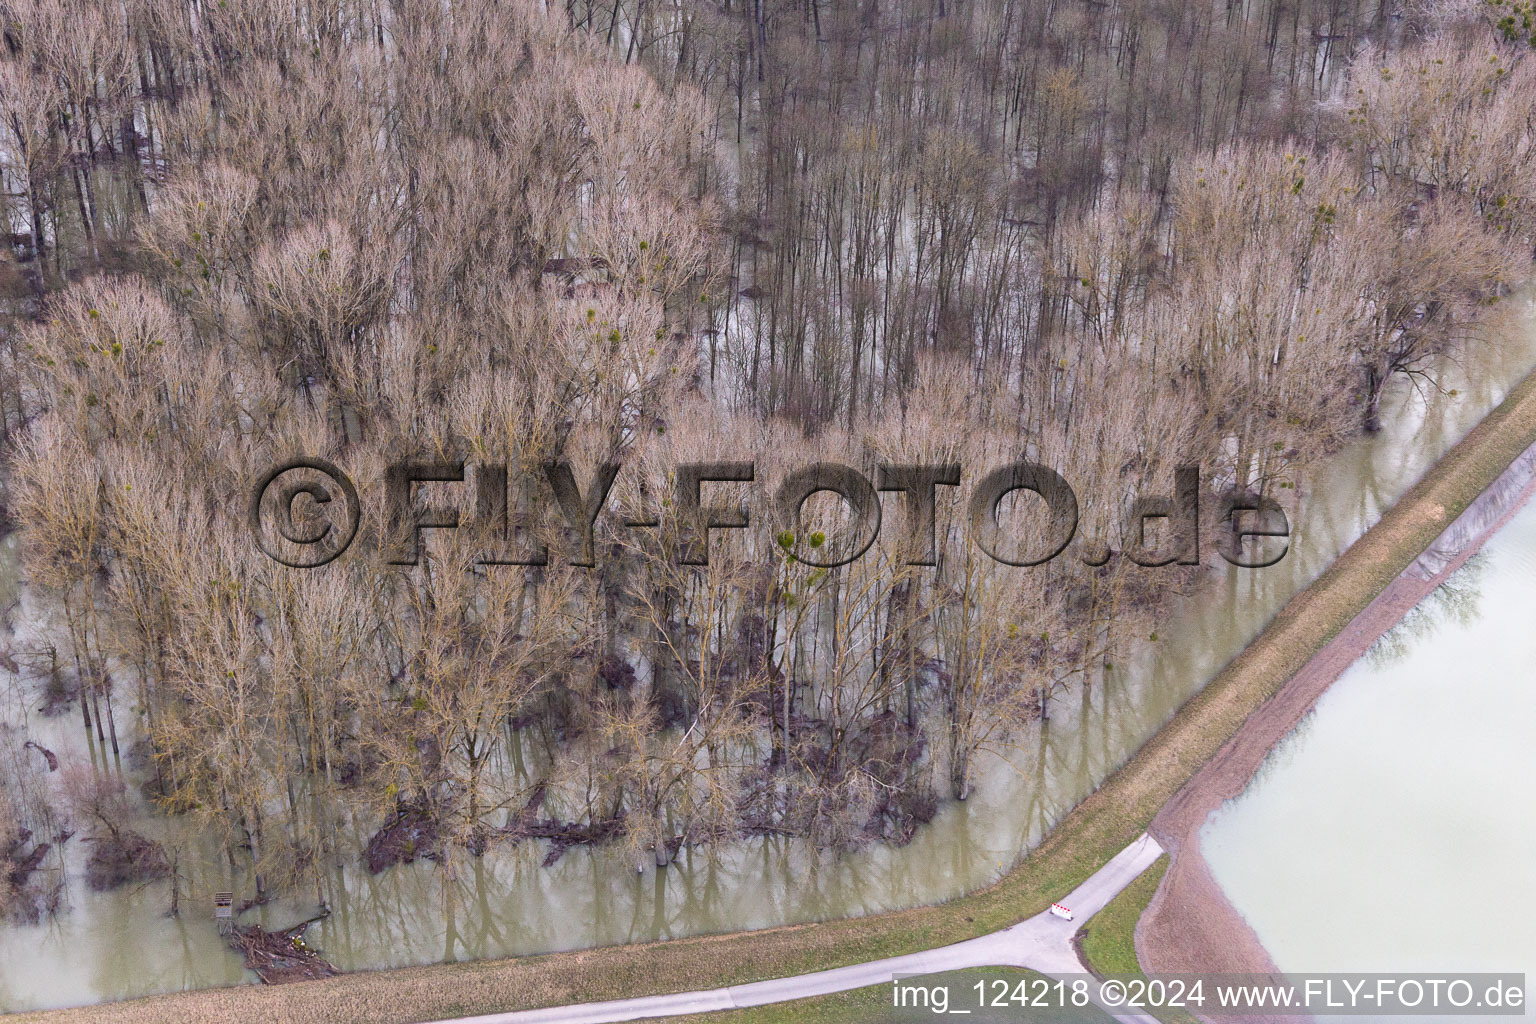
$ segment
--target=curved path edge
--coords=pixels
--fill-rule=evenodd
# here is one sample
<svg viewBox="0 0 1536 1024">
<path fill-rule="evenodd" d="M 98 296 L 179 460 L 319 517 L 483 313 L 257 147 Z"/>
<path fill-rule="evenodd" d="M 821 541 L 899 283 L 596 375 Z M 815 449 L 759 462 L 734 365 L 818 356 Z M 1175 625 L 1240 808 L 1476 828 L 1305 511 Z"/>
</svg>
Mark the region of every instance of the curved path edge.
<svg viewBox="0 0 1536 1024">
<path fill-rule="evenodd" d="M 1072 935 L 1165 852 L 1155 839 L 1144 833 L 1060 901 L 1075 912 L 1072 923 L 1044 911 L 1011 926 L 982 936 L 929 950 L 801 975 L 700 991 L 560 1006 L 459 1018 L 438 1024 L 595 1024 L 759 1006 L 890 983 L 897 977 L 944 972 L 967 968 L 1005 966 L 1024 967 L 1052 977 L 1086 973 L 1072 946 Z M 1124 1012 L 1111 1015 L 1126 1024 L 1157 1024 L 1152 1017 Z"/>
</svg>

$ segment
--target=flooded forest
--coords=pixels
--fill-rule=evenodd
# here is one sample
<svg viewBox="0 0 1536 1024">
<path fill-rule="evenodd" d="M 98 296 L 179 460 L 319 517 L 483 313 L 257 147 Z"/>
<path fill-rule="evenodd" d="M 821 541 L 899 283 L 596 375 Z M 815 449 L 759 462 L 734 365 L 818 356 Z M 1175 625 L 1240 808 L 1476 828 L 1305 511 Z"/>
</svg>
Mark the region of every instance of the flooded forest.
<svg viewBox="0 0 1536 1024">
<path fill-rule="evenodd" d="M 337 871 L 464 873 L 499 849 L 526 848 L 551 872 L 572 848 L 608 848 L 613 869 L 664 872 L 683 853 L 771 836 L 832 856 L 911 841 L 948 805 L 978 796 L 977 765 L 1155 643 L 1170 603 L 1201 590 L 1219 556 L 1284 549 L 1238 532 L 1238 513 L 1287 504 L 1317 461 L 1390 428 L 1393 389 L 1453 394 L 1444 371 L 1493 346 L 1536 253 L 1536 27 L 1523 0 L 616 0 L 551 4 L 391 0 L 27 0 L 0 4 L 0 392 L 6 627 L 0 637 L 0 914 L 15 927 L 66 915 L 81 892 L 157 884 L 157 912 L 177 915 L 230 887 L 239 915 L 281 899 L 323 916 L 340 897 Z M 355 542 L 329 565 L 295 569 L 262 552 L 248 518 L 253 488 L 272 467 L 301 456 L 344 467 L 362 496 Z M 980 537 L 966 511 L 982 474 L 1027 460 L 1071 482 L 1078 526 L 1060 556 L 1042 561 L 1041 502 L 1014 490 Z M 886 517 L 859 558 L 860 511 L 824 489 L 781 516 L 774 488 L 804 467 L 833 463 L 879 482 Z M 404 560 L 384 502 L 392 466 L 470 465 L 405 490 L 426 530 Z M 1185 524 L 1144 501 L 1193 489 L 1202 513 Z M 714 464 L 692 503 L 679 467 Z"/>
</svg>

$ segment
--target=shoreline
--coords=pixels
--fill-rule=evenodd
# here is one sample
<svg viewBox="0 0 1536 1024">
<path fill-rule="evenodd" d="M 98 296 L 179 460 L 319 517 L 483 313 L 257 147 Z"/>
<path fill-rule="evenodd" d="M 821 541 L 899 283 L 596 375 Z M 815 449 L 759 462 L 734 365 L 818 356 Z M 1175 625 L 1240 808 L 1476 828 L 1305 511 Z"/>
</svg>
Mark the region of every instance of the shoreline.
<svg viewBox="0 0 1536 1024">
<path fill-rule="evenodd" d="M 1170 854 L 1170 866 L 1135 930 L 1138 956 L 1149 973 L 1280 973 L 1261 941 L 1212 876 L 1200 846 L 1200 831 L 1213 812 L 1245 791 L 1274 748 L 1295 729 L 1334 682 L 1416 606 L 1458 570 L 1536 495 L 1536 445 L 1530 446 L 1408 567 L 1400 574 L 1245 723 L 1157 815 L 1148 829 Z M 1212 1022 L 1227 1019 L 1213 1014 Z"/>
<path fill-rule="evenodd" d="M 245 1024 L 284 1024 L 322 1020 L 338 1024 L 414 1024 L 418 1021 L 725 986 L 818 971 L 946 945 L 999 930 L 1037 913 L 1092 874 L 1140 834 L 1263 705 L 1446 532 L 1446 524 L 1475 502 L 1536 439 L 1536 372 L 1516 383 L 1501 401 L 1311 584 L 1292 597 L 1262 632 L 1177 711 L 1168 722 L 999 881 L 949 902 L 870 916 L 646 944 L 604 947 L 534 956 L 358 972 L 296 985 L 206 989 L 15 1015 L 16 1024 L 238 1020 Z"/>
</svg>

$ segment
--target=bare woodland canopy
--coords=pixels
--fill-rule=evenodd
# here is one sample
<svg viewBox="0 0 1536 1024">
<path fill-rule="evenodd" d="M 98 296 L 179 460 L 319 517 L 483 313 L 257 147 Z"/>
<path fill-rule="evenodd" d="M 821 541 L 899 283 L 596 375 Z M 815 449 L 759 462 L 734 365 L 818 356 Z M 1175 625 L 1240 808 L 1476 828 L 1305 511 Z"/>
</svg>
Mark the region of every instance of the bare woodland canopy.
<svg viewBox="0 0 1536 1024">
<path fill-rule="evenodd" d="M 1404 374 L 1431 388 L 1437 360 L 1457 345 L 1493 343 L 1487 321 L 1529 269 L 1536 237 L 1536 68 L 1529 14 L 1500 3 L 1349 0 L 847 0 L 628 0 L 560 6 L 418 0 L 33 0 L 0 6 L 0 162 L 11 243 L 0 269 L 9 513 L 22 534 L 26 576 L 61 608 L 54 682 L 77 689 L 83 723 L 105 741 L 142 735 L 153 758 L 146 785 L 165 812 L 195 814 L 270 887 L 334 862 L 341 819 L 425 823 L 448 855 L 518 838 L 624 842 L 663 861 L 681 844 L 774 831 L 833 845 L 909 837 L 941 798 L 966 796 L 974 755 L 1096 675 L 1199 570 L 1063 559 L 1025 570 L 988 559 L 963 527 L 964 492 L 940 488 L 938 566 L 909 566 L 898 504 L 869 555 L 838 570 L 813 569 L 767 533 L 716 534 L 707 566 L 678 565 L 665 540 L 687 527 L 661 500 L 681 462 L 755 458 L 759 480 L 715 491 L 764 509 L 784 472 L 812 462 L 1045 463 L 1071 481 L 1082 504 L 1080 534 L 1116 545 L 1127 500 L 1172 491 L 1174 467 L 1197 462 L 1214 492 L 1287 493 L 1302 462 L 1377 424 L 1382 390 Z M 557 553 L 546 568 L 479 565 L 473 529 L 433 534 L 421 567 L 386 565 L 375 504 L 351 553 L 321 571 L 289 570 L 260 554 L 242 517 L 253 481 L 296 453 L 330 458 L 377 495 L 386 465 L 404 458 L 505 461 L 529 480 L 546 460 L 625 466 L 597 527 L 598 567 L 569 566 L 551 502 L 513 493 L 520 523 Z M 4 789 L 18 823 L 47 814 L 17 755 Z M 844 513 L 818 496 L 806 509 L 830 537 Z M 653 535 L 622 528 L 626 514 L 660 509 Z"/>
</svg>

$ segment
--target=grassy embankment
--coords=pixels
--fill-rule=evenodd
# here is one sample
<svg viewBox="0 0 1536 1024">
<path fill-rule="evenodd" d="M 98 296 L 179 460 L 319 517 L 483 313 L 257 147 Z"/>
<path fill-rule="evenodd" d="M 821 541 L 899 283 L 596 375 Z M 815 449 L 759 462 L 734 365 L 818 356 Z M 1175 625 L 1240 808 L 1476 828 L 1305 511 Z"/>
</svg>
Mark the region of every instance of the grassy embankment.
<svg viewBox="0 0 1536 1024">
<path fill-rule="evenodd" d="M 935 1018 L 932 1008 L 895 1007 L 892 990 L 884 985 L 754 1008 L 659 1019 L 657 1024 L 789 1024 L 806 1021 L 828 1024 L 887 1024 Z M 1100 977 L 1143 974 L 1134 949 L 1134 929 L 1168 866 L 1168 858 L 1164 855 L 1085 924 L 1074 939 L 1080 954 L 1091 970 Z M 1011 986 L 1021 979 L 1040 977 L 1033 972 L 1014 968 L 967 969 L 903 980 L 920 985 L 946 984 L 949 1007 L 973 1010 L 969 1017 L 986 1022 L 992 1012 L 999 1021 L 1049 1021 L 1056 1024 L 1063 1019 L 1061 1011 L 975 1008 L 971 1002 L 978 979 L 988 983 L 983 992 L 993 992 L 990 982 L 1005 978 Z M 1091 1006 L 1071 1019 L 1086 1022 L 1108 1021 L 1109 1017 Z M 1169 1024 L 1186 1024 L 1194 1019 L 1171 1011 L 1157 1015 Z"/>
<path fill-rule="evenodd" d="M 1074 943 L 1081 957 L 1091 971 L 1101 977 L 1116 975 L 1139 975 L 1143 973 L 1134 948 L 1134 932 L 1136 924 L 1154 894 L 1170 862 L 1165 854 L 1157 860 L 1103 908 L 1085 923 L 1074 938 Z"/>
<path fill-rule="evenodd" d="M 1073 939 L 1080 957 L 1093 973 L 1101 977 L 1118 976 L 1139 976 L 1144 974 L 1134 947 L 1134 933 L 1139 920 L 1153 896 L 1170 862 L 1166 855 L 1157 860 L 1098 913 L 1088 920 Z M 1179 1008 L 1158 1008 L 1148 1011 L 1166 1024 L 1194 1024 L 1196 1018 Z"/>
<path fill-rule="evenodd" d="M 332 979 L 278 987 L 207 990 L 17 1017 L 7 1024 L 74 1024 L 80 1022 L 238 1021 L 242 1024 L 405 1024 L 438 1018 L 637 995 L 704 989 L 812 971 L 930 948 L 993 931 L 1037 912 L 1078 884 L 1142 831 L 1157 811 L 1260 705 L 1399 574 L 1536 436 L 1536 380 L 1526 379 L 1311 586 L 1293 598 L 1263 632 L 1094 793 L 1077 806 L 1015 869 L 991 886 L 944 904 L 860 918 L 717 936 L 510 959 L 349 974 Z"/>
</svg>

